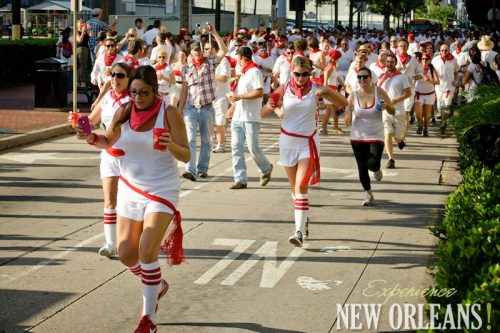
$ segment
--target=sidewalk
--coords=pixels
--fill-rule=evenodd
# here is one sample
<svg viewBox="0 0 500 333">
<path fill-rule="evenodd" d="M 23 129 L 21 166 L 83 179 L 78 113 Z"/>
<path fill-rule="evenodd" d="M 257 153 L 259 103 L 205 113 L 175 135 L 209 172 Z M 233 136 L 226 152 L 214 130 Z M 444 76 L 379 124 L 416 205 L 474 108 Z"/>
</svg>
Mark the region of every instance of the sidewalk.
<svg viewBox="0 0 500 333">
<path fill-rule="evenodd" d="M 67 123 L 67 118 L 68 114 L 66 111 L 56 112 L 34 111 L 34 104 L 35 88 L 34 84 L 29 84 L 6 88 L 0 88 L 0 151 L 65 134 L 72 133 L 72 129 Z M 72 104 L 69 103 L 66 109 L 70 110 Z M 83 109 L 88 108 L 84 104 Z M 70 100 L 70 95 L 68 94 Z"/>
</svg>

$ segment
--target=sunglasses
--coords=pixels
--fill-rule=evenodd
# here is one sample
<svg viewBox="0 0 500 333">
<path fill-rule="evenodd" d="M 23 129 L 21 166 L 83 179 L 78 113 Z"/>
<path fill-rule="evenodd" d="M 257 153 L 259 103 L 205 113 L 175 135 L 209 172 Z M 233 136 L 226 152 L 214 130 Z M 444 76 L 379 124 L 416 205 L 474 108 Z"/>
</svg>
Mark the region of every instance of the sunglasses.
<svg viewBox="0 0 500 333">
<path fill-rule="evenodd" d="M 106 44 L 108 45 L 104 45 L 108 48 L 115 47 L 115 44 L 110 45 L 112 44 L 110 44 Z"/>
<path fill-rule="evenodd" d="M 131 98 L 135 98 L 137 96 L 146 97 L 151 94 L 152 91 L 138 91 L 140 92 L 135 91 L 131 91 L 130 92 L 129 91 Z"/>
<path fill-rule="evenodd" d="M 367 79 L 371 77 L 368 75 L 357 75 L 357 78 L 360 79 Z"/>
<path fill-rule="evenodd" d="M 110 74 L 112 78 L 124 79 L 126 76 L 126 74 L 122 73 L 113 72 Z"/>
<path fill-rule="evenodd" d="M 166 56 L 159 56 L 156 58 L 166 58 Z"/>
<path fill-rule="evenodd" d="M 304 72 L 300 73 L 296 72 L 293 72 L 294 76 L 297 78 L 301 77 L 305 78 L 311 75 L 310 74 L 309 72 Z"/>
<path fill-rule="evenodd" d="M 295 53 L 293 52 L 286 52 L 287 55 L 292 55 Z"/>
<path fill-rule="evenodd" d="M 129 34 L 129 37 L 135 37 L 135 35 L 133 34 Z"/>
<path fill-rule="evenodd" d="M 431 58 L 422 58 L 422 60 L 427 61 L 431 60 L 429 59 Z"/>
<path fill-rule="evenodd" d="M 235 44 L 235 47 L 241 47 L 243 45 L 241 44 Z"/>
<path fill-rule="evenodd" d="M 210 49 L 212 48 L 206 48 L 203 50 L 208 51 L 212 50 Z"/>
</svg>

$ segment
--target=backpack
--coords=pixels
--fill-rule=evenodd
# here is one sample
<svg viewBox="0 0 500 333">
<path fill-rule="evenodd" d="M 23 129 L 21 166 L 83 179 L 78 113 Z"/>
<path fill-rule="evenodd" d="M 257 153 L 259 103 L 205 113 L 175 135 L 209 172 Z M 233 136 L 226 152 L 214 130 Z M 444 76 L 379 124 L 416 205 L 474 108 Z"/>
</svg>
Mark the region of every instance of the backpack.
<svg viewBox="0 0 500 333">
<path fill-rule="evenodd" d="M 478 65 L 481 69 L 481 74 L 479 82 L 474 81 L 477 85 L 481 84 L 490 85 L 497 85 L 500 83 L 498 77 L 496 73 L 490 66 L 488 62 L 486 62 L 486 66 L 485 66 L 480 63 Z"/>
<path fill-rule="evenodd" d="M 62 44 L 62 53 L 63 57 L 68 58 L 70 58 L 72 56 L 73 52 L 72 46 L 70 42 L 68 40 L 66 43 Z"/>
</svg>

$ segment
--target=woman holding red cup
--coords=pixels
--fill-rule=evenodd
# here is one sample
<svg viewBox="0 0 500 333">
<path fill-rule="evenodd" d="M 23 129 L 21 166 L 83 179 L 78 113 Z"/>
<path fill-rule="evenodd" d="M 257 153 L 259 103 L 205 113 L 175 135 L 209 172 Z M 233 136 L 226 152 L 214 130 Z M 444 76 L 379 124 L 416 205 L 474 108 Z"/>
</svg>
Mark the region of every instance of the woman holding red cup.
<svg viewBox="0 0 500 333">
<path fill-rule="evenodd" d="M 280 141 L 280 162 L 285 168 L 290 185 L 294 204 L 295 232 L 288 240 L 295 246 L 301 247 L 304 239 L 308 237 L 308 219 L 309 207 L 308 192 L 309 184 L 314 185 L 319 181 L 320 172 L 319 157 L 319 139 L 317 131 L 317 105 L 320 98 L 327 99 L 339 107 L 347 106 L 347 101 L 342 95 L 328 87 L 312 82 L 310 78 L 312 67 L 310 60 L 301 56 L 297 56 L 291 61 L 292 79 L 280 87 L 271 95 L 267 105 L 262 110 L 263 116 L 273 110 L 282 119 Z"/>
<path fill-rule="evenodd" d="M 119 259 L 132 273 L 141 278 L 143 306 L 140 323 L 135 332 L 156 332 L 156 325 L 153 321 L 158 302 L 168 290 L 168 284 L 162 277 L 158 257 L 160 248 L 167 256 L 168 264 L 179 265 L 183 260 L 181 217 L 177 207 L 180 191 L 180 182 L 177 161 L 188 162 L 190 155 L 185 125 L 181 113 L 174 107 L 166 103 L 158 94 L 158 80 L 154 68 L 148 65 L 138 67 L 132 72 L 128 87 L 132 102 L 117 111 L 105 135 L 98 135 L 94 133 L 87 135 L 78 127 L 78 137 L 90 144 L 104 149 L 117 144 L 125 152 L 120 165 L 120 176 L 117 199 L 117 239 Z M 161 151 L 153 149 L 153 128 L 169 129 L 158 137 L 159 145 L 167 149 Z M 167 235 L 167 229 L 172 222 L 173 226 Z"/>
</svg>

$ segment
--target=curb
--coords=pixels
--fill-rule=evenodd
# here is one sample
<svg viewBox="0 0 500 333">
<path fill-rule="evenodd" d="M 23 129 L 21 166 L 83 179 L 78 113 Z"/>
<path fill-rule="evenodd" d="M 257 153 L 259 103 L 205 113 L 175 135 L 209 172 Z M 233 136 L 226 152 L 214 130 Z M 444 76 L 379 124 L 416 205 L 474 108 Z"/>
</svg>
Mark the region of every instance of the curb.
<svg viewBox="0 0 500 333">
<path fill-rule="evenodd" d="M 0 139 L 0 151 L 15 147 L 16 147 L 51 138 L 62 135 L 74 133 L 74 129 L 72 128 L 70 124 L 62 124 L 46 128 L 25 133 L 11 136 L 6 138 Z"/>
</svg>

